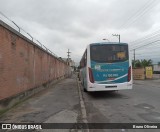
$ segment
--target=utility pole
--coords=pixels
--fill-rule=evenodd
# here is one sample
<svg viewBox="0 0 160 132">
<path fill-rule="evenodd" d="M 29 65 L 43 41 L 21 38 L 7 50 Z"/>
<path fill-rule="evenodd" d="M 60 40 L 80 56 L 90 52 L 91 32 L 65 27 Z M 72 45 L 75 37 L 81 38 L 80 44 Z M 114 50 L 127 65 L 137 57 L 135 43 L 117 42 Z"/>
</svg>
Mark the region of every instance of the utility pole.
<svg viewBox="0 0 160 132">
<path fill-rule="evenodd" d="M 68 48 L 67 57 L 68 55 L 67 62 L 69 66 L 70 53 L 71 53 Z"/>
<path fill-rule="evenodd" d="M 68 58 L 69 59 L 71 51 L 70 53 L 69 48 L 67 53 L 68 55 L 67 54 Z"/>
<path fill-rule="evenodd" d="M 133 50 L 134 52 L 134 57 L 133 66 L 135 69 L 135 49 Z"/>
<path fill-rule="evenodd" d="M 134 63 L 135 61 L 135 48 L 134 50 Z"/>
<path fill-rule="evenodd" d="M 119 41 L 120 44 L 120 34 L 111 34 L 114 36 L 118 37 Z"/>
</svg>

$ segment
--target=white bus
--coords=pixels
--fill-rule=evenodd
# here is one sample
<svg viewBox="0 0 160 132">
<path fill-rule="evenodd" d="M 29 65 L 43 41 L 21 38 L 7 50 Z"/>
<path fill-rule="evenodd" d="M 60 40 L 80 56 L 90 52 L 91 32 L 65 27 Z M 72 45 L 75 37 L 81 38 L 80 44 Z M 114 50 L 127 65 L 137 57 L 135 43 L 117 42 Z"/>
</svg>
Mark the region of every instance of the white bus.
<svg viewBox="0 0 160 132">
<path fill-rule="evenodd" d="M 93 43 L 87 46 L 87 47 L 80 62 L 80 78 L 85 92 L 86 91 L 115 91 L 125 89 L 132 89 L 132 70 L 131 61 L 129 56 L 129 52 L 128 45 L 127 43 L 102 42 L 100 43 Z"/>
</svg>

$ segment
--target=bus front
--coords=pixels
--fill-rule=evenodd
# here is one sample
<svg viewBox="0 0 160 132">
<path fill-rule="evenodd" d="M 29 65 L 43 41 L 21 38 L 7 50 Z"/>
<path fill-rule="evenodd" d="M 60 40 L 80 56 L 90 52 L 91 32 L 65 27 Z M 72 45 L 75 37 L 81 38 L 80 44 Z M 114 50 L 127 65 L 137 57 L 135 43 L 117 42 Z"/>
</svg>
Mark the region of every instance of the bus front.
<svg viewBox="0 0 160 132">
<path fill-rule="evenodd" d="M 89 50 L 90 48 L 90 53 L 88 57 L 90 58 L 88 62 L 88 80 L 87 91 L 108 91 L 117 90 L 128 89 L 132 89 L 132 74 L 131 65 L 130 61 L 129 56 L 128 44 L 122 43 L 98 43 L 94 44 L 90 44 Z"/>
</svg>

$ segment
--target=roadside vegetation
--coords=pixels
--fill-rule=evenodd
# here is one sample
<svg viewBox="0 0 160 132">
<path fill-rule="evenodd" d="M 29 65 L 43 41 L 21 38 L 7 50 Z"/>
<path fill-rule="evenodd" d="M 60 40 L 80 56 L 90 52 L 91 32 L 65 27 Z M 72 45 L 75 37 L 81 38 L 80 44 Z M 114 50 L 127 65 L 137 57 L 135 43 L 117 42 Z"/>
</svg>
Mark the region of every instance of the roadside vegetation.
<svg viewBox="0 0 160 132">
<path fill-rule="evenodd" d="M 147 60 L 145 59 L 141 59 L 143 60 L 136 60 L 134 61 L 133 59 L 132 64 L 133 68 L 144 68 L 148 66 L 152 66 L 152 60 L 151 59 Z"/>
</svg>

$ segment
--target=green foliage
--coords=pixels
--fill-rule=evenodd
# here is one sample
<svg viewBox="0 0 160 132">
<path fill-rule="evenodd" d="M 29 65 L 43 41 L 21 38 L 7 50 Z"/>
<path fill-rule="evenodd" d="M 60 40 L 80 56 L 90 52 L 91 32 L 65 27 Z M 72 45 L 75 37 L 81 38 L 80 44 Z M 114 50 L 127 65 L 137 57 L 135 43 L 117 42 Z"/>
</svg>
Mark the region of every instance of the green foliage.
<svg viewBox="0 0 160 132">
<path fill-rule="evenodd" d="M 148 60 L 145 59 L 141 60 L 141 62 L 143 67 L 150 66 L 152 65 L 152 60 L 150 59 Z"/>
<path fill-rule="evenodd" d="M 133 59 L 132 64 L 132 66 L 135 68 L 140 68 L 148 66 L 152 66 L 152 60 L 150 59 L 148 60 L 144 59 L 142 60 L 136 60 L 134 61 Z"/>
</svg>

